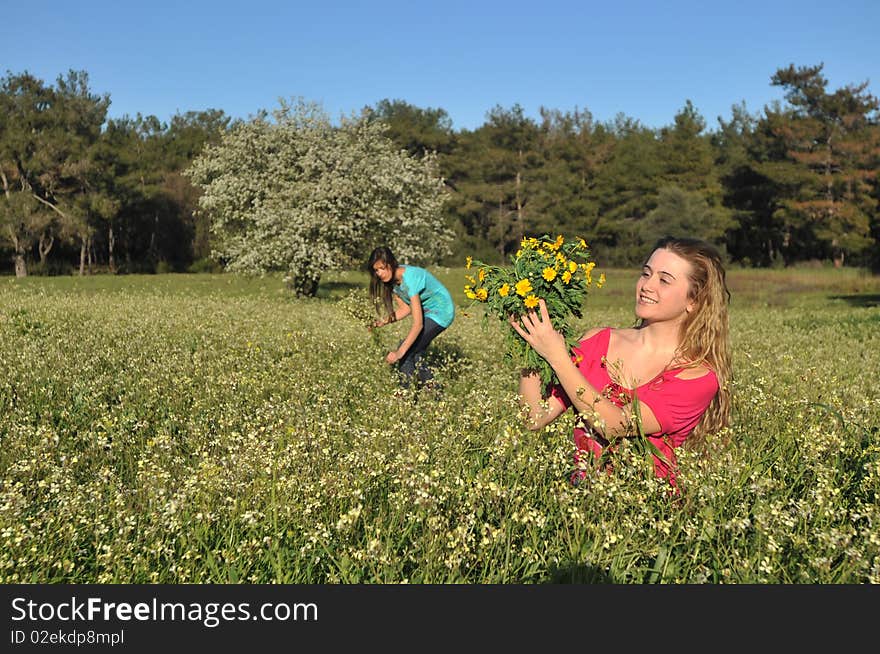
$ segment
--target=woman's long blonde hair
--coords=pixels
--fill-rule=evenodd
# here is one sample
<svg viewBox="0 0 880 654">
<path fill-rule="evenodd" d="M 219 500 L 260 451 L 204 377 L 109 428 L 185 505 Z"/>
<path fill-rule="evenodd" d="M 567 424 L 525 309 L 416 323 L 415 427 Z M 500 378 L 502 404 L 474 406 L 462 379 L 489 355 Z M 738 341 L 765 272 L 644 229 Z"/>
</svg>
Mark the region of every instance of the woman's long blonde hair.
<svg viewBox="0 0 880 654">
<path fill-rule="evenodd" d="M 659 240 L 652 251 L 665 249 L 685 259 L 691 267 L 689 296 L 694 306 L 681 325 L 680 342 L 675 358 L 678 363 L 684 362 L 685 366 L 705 365 L 715 373 L 719 386 L 718 391 L 686 442 L 689 447 L 704 445 L 706 435 L 718 432 L 729 424 L 730 406 L 730 385 L 732 373 L 730 352 L 728 307 L 731 297 L 726 282 L 726 274 L 721 255 L 714 246 L 702 240 L 667 236 Z"/>
</svg>

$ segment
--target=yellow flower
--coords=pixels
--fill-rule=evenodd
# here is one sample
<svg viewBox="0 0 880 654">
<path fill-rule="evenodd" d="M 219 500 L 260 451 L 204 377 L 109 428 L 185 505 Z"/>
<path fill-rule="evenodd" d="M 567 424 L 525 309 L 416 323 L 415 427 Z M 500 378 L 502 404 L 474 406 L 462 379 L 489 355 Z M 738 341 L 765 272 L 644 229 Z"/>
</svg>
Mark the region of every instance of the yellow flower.
<svg viewBox="0 0 880 654">
<path fill-rule="evenodd" d="M 597 284 L 597 288 L 601 288 L 605 283 L 606 279 L 604 273 L 601 273 Z"/>
<path fill-rule="evenodd" d="M 472 290 L 470 286 L 465 286 L 464 288 L 464 292 L 467 298 L 472 300 L 477 298 L 475 294 Z"/>
<path fill-rule="evenodd" d="M 479 271 L 478 276 L 480 282 L 482 282 L 485 278 L 487 274 L 487 272 L 485 268 L 481 268 Z"/>
<path fill-rule="evenodd" d="M 585 273 L 589 275 L 592 270 L 595 266 L 595 262 L 591 261 L 586 264 L 582 264 L 582 267 Z"/>
<path fill-rule="evenodd" d="M 482 302 L 486 301 L 488 297 L 488 291 L 484 288 L 478 288 L 475 293 L 476 299 Z"/>
<path fill-rule="evenodd" d="M 572 273 L 570 271 L 566 270 L 562 275 L 562 279 L 565 284 L 569 283 L 572 277 Z"/>
<path fill-rule="evenodd" d="M 527 279 L 522 279 L 516 283 L 515 288 L 517 294 L 523 297 L 533 290 L 530 281 Z"/>
<path fill-rule="evenodd" d="M 470 284 L 471 285 L 475 285 L 476 283 L 476 281 L 474 277 L 469 275 L 466 275 L 465 278 Z"/>
<path fill-rule="evenodd" d="M 466 259 L 466 269 L 470 269 L 472 264 L 472 260 L 473 260 L 471 256 L 467 256 Z"/>
<path fill-rule="evenodd" d="M 509 284 L 505 283 L 498 289 L 498 292 L 501 297 L 505 297 L 509 294 L 510 288 Z"/>
<path fill-rule="evenodd" d="M 516 258 L 519 259 L 522 255 L 523 252 L 522 249 L 521 249 L 516 252 Z"/>
<path fill-rule="evenodd" d="M 554 243 L 547 245 L 551 250 L 555 251 L 559 250 L 564 243 L 564 239 L 562 235 L 558 235 Z"/>
<path fill-rule="evenodd" d="M 569 261 L 568 264 L 569 271 L 572 275 L 573 274 L 577 271 L 577 264 L 573 261 Z"/>
<path fill-rule="evenodd" d="M 553 281 L 557 275 L 557 273 L 555 269 L 551 267 L 546 267 L 543 271 L 542 275 L 545 280 L 549 282 Z"/>
<path fill-rule="evenodd" d="M 521 241 L 520 245 L 522 250 L 537 249 L 540 245 L 539 240 L 533 237 L 526 238 L 524 237 Z"/>
<path fill-rule="evenodd" d="M 587 248 L 587 244 L 583 238 L 580 238 L 579 241 L 578 245 L 580 249 L 585 249 Z"/>
<path fill-rule="evenodd" d="M 525 298 L 524 302 L 525 306 L 529 308 L 535 308 L 538 304 L 538 298 L 532 294 Z"/>
</svg>

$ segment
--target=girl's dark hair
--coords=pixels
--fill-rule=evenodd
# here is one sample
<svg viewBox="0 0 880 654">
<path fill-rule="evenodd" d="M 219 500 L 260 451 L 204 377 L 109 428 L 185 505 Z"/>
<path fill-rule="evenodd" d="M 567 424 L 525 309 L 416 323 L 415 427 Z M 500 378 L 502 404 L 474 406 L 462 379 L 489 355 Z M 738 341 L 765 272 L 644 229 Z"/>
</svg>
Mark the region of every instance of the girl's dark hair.
<svg viewBox="0 0 880 654">
<path fill-rule="evenodd" d="M 391 249 L 386 246 L 379 246 L 372 251 L 367 262 L 367 270 L 370 276 L 370 296 L 376 310 L 377 314 L 381 315 L 380 306 L 384 306 L 389 318 L 393 318 L 394 314 L 393 293 L 393 288 L 395 277 L 398 267 L 398 263 Z M 389 266 L 392 274 L 389 282 L 385 283 L 378 279 L 373 267 L 376 262 L 381 262 Z"/>
</svg>

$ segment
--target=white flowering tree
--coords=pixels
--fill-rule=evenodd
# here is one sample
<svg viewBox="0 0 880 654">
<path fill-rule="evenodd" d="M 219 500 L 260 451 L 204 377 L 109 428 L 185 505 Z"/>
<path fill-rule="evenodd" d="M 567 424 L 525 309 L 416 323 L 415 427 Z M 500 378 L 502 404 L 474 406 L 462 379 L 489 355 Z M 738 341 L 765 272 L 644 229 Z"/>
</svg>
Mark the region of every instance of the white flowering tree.
<svg viewBox="0 0 880 654">
<path fill-rule="evenodd" d="M 282 101 L 270 120 L 265 112 L 228 130 L 218 145 L 208 145 L 185 172 L 203 191 L 198 205 L 211 217 L 211 229 L 214 236 L 213 253 L 229 270 L 259 274 L 271 271 L 287 271 L 290 287 L 299 295 L 315 295 L 323 271 L 359 264 L 376 245 L 388 244 L 403 261 L 427 263 L 447 252 L 453 236 L 443 221 L 441 208 L 447 195 L 433 155 L 418 159 L 396 148 L 384 134 L 383 124 L 361 118 L 345 118 L 335 127 L 320 107 L 300 101 L 290 104 Z"/>
</svg>

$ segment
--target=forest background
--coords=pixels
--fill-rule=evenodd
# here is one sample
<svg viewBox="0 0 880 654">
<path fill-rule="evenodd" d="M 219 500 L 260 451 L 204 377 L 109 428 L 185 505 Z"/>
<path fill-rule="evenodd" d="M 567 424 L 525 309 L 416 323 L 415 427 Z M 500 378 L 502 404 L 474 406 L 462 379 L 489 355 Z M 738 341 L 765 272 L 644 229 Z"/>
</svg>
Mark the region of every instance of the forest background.
<svg viewBox="0 0 880 654">
<path fill-rule="evenodd" d="M 791 66 L 776 69 L 769 81 L 784 90 L 785 98 L 751 115 L 743 104 L 732 106 L 730 115 L 711 127 L 688 99 L 667 126 L 651 129 L 622 113 L 609 122 L 595 122 L 588 109 L 541 109 L 539 119 L 528 118 L 520 105 L 491 107 L 479 128 L 455 130 L 445 109 L 419 107 L 398 99 L 385 99 L 363 109 L 361 118 L 387 124 L 386 137 L 415 159 L 434 156 L 447 191 L 442 218 L 456 236 L 451 250 L 417 263 L 459 266 L 468 254 L 489 262 L 502 262 L 525 235 L 564 233 L 586 237 L 600 266 L 634 265 L 658 236 L 667 233 L 693 235 L 717 243 L 731 263 L 749 267 L 778 267 L 801 264 L 869 267 L 880 271 L 880 104 L 863 81 L 830 90 L 821 65 Z M 24 71 L 0 77 L 0 250 L 8 275 L 217 271 L 221 263 L 212 257 L 211 214 L 198 208 L 199 190 L 184 173 L 207 144 L 216 144 L 243 122 L 218 109 L 177 113 L 166 123 L 151 115 L 108 119 L 109 95 L 90 90 L 88 72 L 71 70 L 50 84 Z"/>
</svg>

